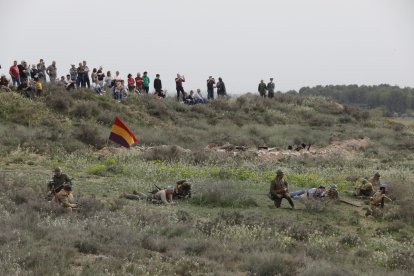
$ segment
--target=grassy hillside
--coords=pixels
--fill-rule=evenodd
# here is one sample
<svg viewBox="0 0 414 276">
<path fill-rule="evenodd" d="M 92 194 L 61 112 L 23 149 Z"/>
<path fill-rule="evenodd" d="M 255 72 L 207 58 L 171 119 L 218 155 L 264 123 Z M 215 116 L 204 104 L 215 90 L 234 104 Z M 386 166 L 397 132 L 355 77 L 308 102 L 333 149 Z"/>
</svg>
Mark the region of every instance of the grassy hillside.
<svg viewBox="0 0 414 276">
<path fill-rule="evenodd" d="M 0 202 L 0 274 L 69 275 L 207 275 L 411 275 L 414 271 L 414 231 L 413 122 L 409 120 L 400 121 L 383 118 L 378 110 L 363 110 L 338 104 L 322 97 L 306 97 L 279 95 L 274 99 L 263 99 L 251 95 L 214 101 L 207 105 L 187 106 L 170 99 L 162 101 L 149 97 L 129 98 L 122 104 L 84 89 L 70 93 L 48 86 L 43 97 L 30 101 L 12 93 L 0 92 L 0 141 L 1 145 Z M 338 183 L 341 197 L 354 200 L 364 207 L 359 208 L 339 203 L 295 202 L 298 210 L 289 210 L 284 200 L 279 211 L 265 195 L 278 168 L 284 170 L 292 191 L 306 187 Z M 153 184 L 164 186 L 184 178 L 192 180 L 195 197 L 174 206 L 159 206 L 118 198 L 121 193 L 135 190 L 146 192 L 153 189 Z M 392 183 L 392 203 L 382 212 L 375 212 L 373 217 L 364 217 L 367 201 L 352 199 L 349 194 L 362 176 L 370 177 L 376 170 L 380 172 L 384 182 Z M 82 208 L 70 214 L 44 200 L 46 185 L 54 166 L 61 166 L 74 180 L 74 193 Z M 130 150 L 120 148 L 107 140 L 115 114 L 121 118 L 141 141 Z M 312 143 L 313 153 L 288 154 L 283 158 L 263 158 L 257 147 L 265 145 L 281 152 L 289 145 L 302 142 Z M 341 148 L 349 139 L 369 141 L 368 146 L 351 148 L 344 152 Z M 247 151 L 215 150 L 228 144 L 247 147 Z M 217 144 L 211 149 L 206 149 L 208 144 Z"/>
</svg>

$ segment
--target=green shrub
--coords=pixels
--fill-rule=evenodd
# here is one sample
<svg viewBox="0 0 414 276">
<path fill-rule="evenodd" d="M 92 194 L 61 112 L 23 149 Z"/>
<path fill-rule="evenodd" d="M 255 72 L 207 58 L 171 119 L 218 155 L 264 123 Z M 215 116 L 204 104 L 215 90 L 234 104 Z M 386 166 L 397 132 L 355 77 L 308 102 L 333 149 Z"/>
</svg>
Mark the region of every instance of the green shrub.
<svg viewBox="0 0 414 276">
<path fill-rule="evenodd" d="M 251 197 L 244 192 L 234 184 L 229 182 L 223 183 L 208 183 L 204 183 L 201 187 L 200 191 L 189 201 L 193 204 L 202 206 L 219 207 L 246 208 L 258 206 L 257 202 Z"/>
<path fill-rule="evenodd" d="M 74 130 L 73 135 L 79 140 L 86 144 L 94 146 L 96 148 L 101 148 L 105 145 L 105 141 L 102 137 L 102 134 L 100 130 L 96 125 L 92 124 L 89 122 L 81 122 L 79 126 Z"/>
<path fill-rule="evenodd" d="M 361 240 L 358 235 L 352 234 L 345 234 L 340 240 L 341 243 L 348 246 L 353 247 L 354 247 L 361 243 Z"/>
<path fill-rule="evenodd" d="M 45 100 L 47 108 L 48 107 L 54 110 L 59 112 L 66 113 L 70 110 L 74 103 L 73 99 L 70 96 L 67 92 L 63 92 L 58 90 L 54 93 L 48 94 Z"/>
<path fill-rule="evenodd" d="M 124 167 L 123 165 L 118 163 L 115 159 L 109 158 L 100 163 L 90 165 L 87 169 L 87 173 L 100 176 L 108 176 L 118 174 L 122 174 L 124 171 Z"/>
<path fill-rule="evenodd" d="M 297 275 L 298 271 L 303 267 L 303 261 L 298 258 L 288 255 L 279 253 L 269 252 L 261 252 L 249 256 L 246 262 L 246 269 L 253 275 L 269 276 L 280 275 Z"/>
<path fill-rule="evenodd" d="M 71 115 L 81 118 L 90 118 L 98 115 L 100 111 L 96 102 L 88 101 L 84 101 L 75 103 L 70 112 Z"/>
</svg>

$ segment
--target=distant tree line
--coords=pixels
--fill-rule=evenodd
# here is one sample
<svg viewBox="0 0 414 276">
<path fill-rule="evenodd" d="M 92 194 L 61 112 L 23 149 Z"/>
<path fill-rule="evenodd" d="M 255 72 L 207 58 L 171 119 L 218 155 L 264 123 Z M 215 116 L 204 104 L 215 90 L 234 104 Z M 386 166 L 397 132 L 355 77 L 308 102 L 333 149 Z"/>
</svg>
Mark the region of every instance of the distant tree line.
<svg viewBox="0 0 414 276">
<path fill-rule="evenodd" d="M 308 87 L 302 87 L 299 91 L 299 95 L 306 96 L 321 96 L 330 97 L 341 103 L 355 105 L 371 107 L 384 107 L 389 112 L 405 113 L 410 110 L 410 111 L 414 111 L 414 88 L 401 88 L 397 86 L 392 86 L 384 84 L 371 86 L 361 85 L 363 86 L 354 85 L 335 85 Z"/>
</svg>

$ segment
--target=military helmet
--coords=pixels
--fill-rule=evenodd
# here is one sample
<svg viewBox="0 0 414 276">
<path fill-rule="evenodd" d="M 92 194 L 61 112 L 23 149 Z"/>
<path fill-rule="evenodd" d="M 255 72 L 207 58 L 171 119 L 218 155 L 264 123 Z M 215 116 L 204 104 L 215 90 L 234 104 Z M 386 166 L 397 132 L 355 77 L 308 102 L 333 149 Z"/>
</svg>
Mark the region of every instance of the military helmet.
<svg viewBox="0 0 414 276">
<path fill-rule="evenodd" d="M 377 171 L 374 175 L 374 176 L 379 177 L 380 177 L 379 171 L 378 173 Z"/>
<path fill-rule="evenodd" d="M 368 183 L 368 180 L 365 178 L 363 178 L 362 181 L 363 184 Z"/>
<path fill-rule="evenodd" d="M 56 167 L 54 170 L 55 173 L 60 172 L 62 172 L 62 169 L 60 167 Z"/>
<path fill-rule="evenodd" d="M 276 175 L 279 176 L 283 176 L 284 175 L 283 171 L 279 169 L 278 171 L 277 169 Z"/>
</svg>

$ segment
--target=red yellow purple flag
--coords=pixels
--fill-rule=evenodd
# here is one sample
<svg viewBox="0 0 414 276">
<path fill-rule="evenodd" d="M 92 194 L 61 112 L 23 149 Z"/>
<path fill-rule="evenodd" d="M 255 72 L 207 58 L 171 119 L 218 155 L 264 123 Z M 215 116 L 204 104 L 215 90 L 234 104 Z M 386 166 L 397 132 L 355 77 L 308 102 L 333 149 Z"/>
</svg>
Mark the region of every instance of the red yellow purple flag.
<svg viewBox="0 0 414 276">
<path fill-rule="evenodd" d="M 118 144 L 127 148 L 128 148 L 136 142 L 139 140 L 135 137 L 135 136 L 121 120 L 117 117 L 115 117 L 115 120 L 110 134 L 109 139 L 110 140 Z"/>
</svg>

